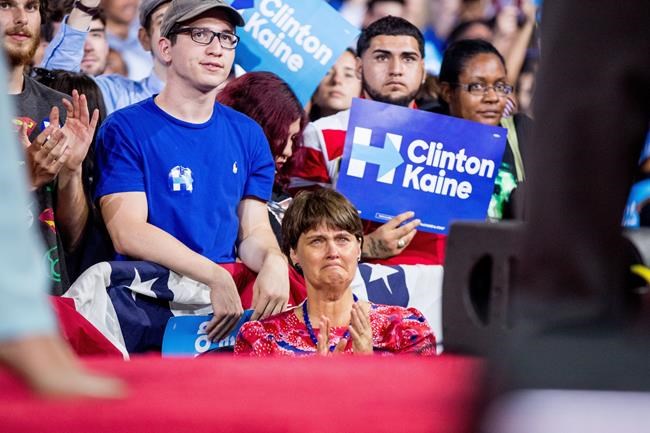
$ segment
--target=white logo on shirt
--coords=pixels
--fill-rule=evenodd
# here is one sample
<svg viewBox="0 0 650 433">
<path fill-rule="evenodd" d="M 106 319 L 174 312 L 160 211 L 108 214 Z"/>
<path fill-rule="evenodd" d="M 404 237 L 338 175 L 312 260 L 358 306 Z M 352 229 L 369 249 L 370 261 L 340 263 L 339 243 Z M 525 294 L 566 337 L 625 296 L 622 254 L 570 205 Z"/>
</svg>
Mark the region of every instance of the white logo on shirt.
<svg viewBox="0 0 650 433">
<path fill-rule="evenodd" d="M 193 182 L 192 173 L 191 169 L 181 166 L 175 166 L 170 170 L 168 178 L 169 178 L 169 186 L 172 191 L 182 191 L 193 192 Z"/>
</svg>

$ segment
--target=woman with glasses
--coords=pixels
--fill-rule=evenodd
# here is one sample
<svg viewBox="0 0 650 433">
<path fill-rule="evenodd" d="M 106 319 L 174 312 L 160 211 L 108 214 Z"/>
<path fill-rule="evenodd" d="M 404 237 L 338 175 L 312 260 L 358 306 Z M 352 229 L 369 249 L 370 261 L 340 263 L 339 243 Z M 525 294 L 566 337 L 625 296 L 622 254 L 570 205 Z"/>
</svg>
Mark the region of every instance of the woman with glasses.
<svg viewBox="0 0 650 433">
<path fill-rule="evenodd" d="M 508 128 L 508 142 L 495 183 L 495 190 L 489 205 L 488 218 L 497 220 L 514 217 L 516 213 L 513 198 L 514 189 L 524 180 L 524 170 L 520 148 L 522 132 L 530 131 L 530 119 L 518 115 L 513 118 L 505 118 L 504 113 L 509 97 L 514 89 L 508 82 L 504 58 L 492 44 L 482 40 L 463 40 L 454 43 L 448 47 L 444 54 L 439 77 L 441 88 L 441 105 L 442 113 L 492 126 L 503 126 Z"/>
</svg>

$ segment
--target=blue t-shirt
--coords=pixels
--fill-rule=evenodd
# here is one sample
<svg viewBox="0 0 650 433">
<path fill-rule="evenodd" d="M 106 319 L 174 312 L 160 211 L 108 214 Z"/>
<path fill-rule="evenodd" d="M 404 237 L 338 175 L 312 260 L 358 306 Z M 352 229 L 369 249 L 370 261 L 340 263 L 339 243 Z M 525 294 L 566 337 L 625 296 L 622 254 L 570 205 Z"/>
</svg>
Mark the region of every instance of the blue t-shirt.
<svg viewBox="0 0 650 433">
<path fill-rule="evenodd" d="M 239 224 L 237 209 L 242 198 L 251 197 L 266 201 L 271 197 L 274 174 L 274 164 L 269 145 L 260 126 L 243 114 L 217 103 L 210 121 L 202 124 L 193 124 L 174 118 L 162 110 L 150 98 L 117 111 L 108 117 L 98 133 L 96 150 L 98 182 L 95 199 L 109 194 L 125 192 L 146 192 L 148 206 L 148 222 L 172 235 L 192 250 L 218 263 L 234 262 L 236 255 L 236 244 Z"/>
</svg>

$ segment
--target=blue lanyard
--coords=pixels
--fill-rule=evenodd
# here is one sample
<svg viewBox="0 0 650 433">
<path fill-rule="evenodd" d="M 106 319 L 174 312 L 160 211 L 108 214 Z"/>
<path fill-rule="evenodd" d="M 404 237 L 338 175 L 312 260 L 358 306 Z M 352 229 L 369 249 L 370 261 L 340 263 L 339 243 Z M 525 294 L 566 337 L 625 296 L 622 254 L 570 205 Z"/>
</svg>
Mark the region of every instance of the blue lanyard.
<svg viewBox="0 0 650 433">
<path fill-rule="evenodd" d="M 306 328 L 307 328 L 309 336 L 313 344 L 317 347 L 318 341 L 312 326 L 310 322 L 307 307 L 307 299 L 303 303 L 302 308 L 303 316 Z M 342 338 L 345 339 L 349 339 L 350 335 L 349 329 L 347 329 Z M 328 352 L 333 352 L 336 345 L 331 345 Z M 358 297 L 353 293 L 353 299 L 355 303 L 358 301 Z"/>
</svg>

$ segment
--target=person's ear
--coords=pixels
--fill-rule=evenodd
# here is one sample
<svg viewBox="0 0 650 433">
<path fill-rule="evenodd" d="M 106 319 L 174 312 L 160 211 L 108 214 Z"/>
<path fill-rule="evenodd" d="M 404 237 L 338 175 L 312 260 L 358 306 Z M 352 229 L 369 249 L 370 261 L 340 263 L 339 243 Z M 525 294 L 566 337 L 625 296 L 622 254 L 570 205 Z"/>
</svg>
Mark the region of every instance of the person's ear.
<svg viewBox="0 0 650 433">
<path fill-rule="evenodd" d="M 444 102 L 445 101 L 448 105 L 450 104 L 451 96 L 452 89 L 450 84 L 446 82 L 442 82 L 441 84 L 440 82 L 440 96 Z"/>
<path fill-rule="evenodd" d="M 291 261 L 295 266 L 299 267 L 299 261 L 298 257 L 293 248 L 290 248 L 290 257 Z"/>
<path fill-rule="evenodd" d="M 362 70 L 362 61 L 361 57 L 356 57 L 356 61 L 355 74 L 357 79 L 361 80 L 363 71 Z"/>
<path fill-rule="evenodd" d="M 424 60 L 425 59 L 421 59 L 420 62 L 420 66 L 422 77 L 421 85 L 424 85 L 425 81 L 426 83 L 427 73 L 425 65 Z"/>
<path fill-rule="evenodd" d="M 170 64 L 172 59 L 171 52 L 171 47 L 172 45 L 170 40 L 166 38 L 162 37 L 158 40 L 158 45 L 161 59 L 167 64 Z"/>
<path fill-rule="evenodd" d="M 144 27 L 140 27 L 138 31 L 138 38 L 140 43 L 146 52 L 147 51 L 152 51 L 152 43 L 150 35 L 148 33 Z"/>
</svg>

